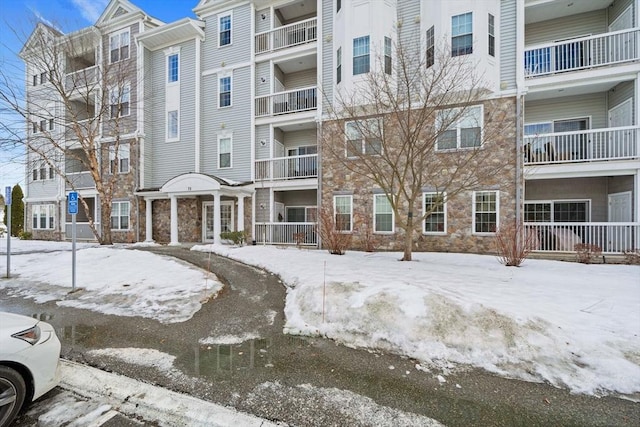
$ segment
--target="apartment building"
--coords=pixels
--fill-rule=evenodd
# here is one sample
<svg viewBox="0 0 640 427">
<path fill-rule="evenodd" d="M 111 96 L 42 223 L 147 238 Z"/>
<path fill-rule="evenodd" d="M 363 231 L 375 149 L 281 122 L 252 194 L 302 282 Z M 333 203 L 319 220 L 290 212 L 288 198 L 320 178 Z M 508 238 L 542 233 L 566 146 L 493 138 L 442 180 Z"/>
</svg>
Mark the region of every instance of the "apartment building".
<svg viewBox="0 0 640 427">
<path fill-rule="evenodd" d="M 104 102 L 116 104 L 116 117 L 95 117 L 98 109 L 85 95 L 74 113 L 92 111 L 100 128 L 101 162 L 119 174 L 110 219 L 101 218 L 96 184 L 66 155 L 60 159 L 71 182 L 63 180 L 34 157 L 25 188 L 28 228 L 35 238 L 64 239 L 70 236 L 65 196 L 71 189 L 79 191 L 98 221 L 110 221 L 113 241 L 154 241 L 164 243 L 221 242 L 220 232 L 245 230 L 255 243 L 318 245 L 317 223 L 320 210 L 327 206 L 349 223 L 354 248 L 364 248 L 363 237 L 373 234 L 379 249 L 401 249 L 403 231 L 389 209 L 387 196 L 372 183 L 348 173 L 323 150 L 322 132 L 335 124 L 330 112 L 338 92 L 357 88 L 379 55 L 393 63 L 394 45 L 419 40 L 426 55 L 437 44 L 453 46 L 456 55 L 470 58 L 484 75 L 483 97 L 474 108 L 477 122 L 487 125 L 497 117 L 506 126 L 499 136 L 481 143 L 499 174 L 451 198 L 423 223 L 415 249 L 492 253 L 499 225 L 522 217 L 535 236 L 537 251 L 571 251 L 578 242 L 595 244 L 614 254 L 639 245 L 640 173 L 638 118 L 640 62 L 638 0 L 489 0 L 478 2 L 451 0 L 327 0 L 277 1 L 203 0 L 193 6 L 196 17 L 169 23 L 159 22 L 127 0 L 112 0 L 95 26 L 69 35 L 53 34 L 54 39 L 88 38 L 86 53 L 65 60 L 67 76 L 83 75 L 105 63 L 134 62 L 116 97 Z M 23 57 L 27 63 L 27 94 L 35 98 L 40 92 L 40 71 L 30 66 L 26 44 Z M 435 189 L 427 185 L 416 213 L 434 204 Z M 78 214 L 79 237 L 92 239 L 85 216 Z M 452 129 L 458 135 L 453 148 L 459 148 L 464 125 L 458 122 Z M 69 115 L 69 106 L 57 106 L 54 115 Z M 70 134 L 67 150 L 75 149 Z"/>
</svg>

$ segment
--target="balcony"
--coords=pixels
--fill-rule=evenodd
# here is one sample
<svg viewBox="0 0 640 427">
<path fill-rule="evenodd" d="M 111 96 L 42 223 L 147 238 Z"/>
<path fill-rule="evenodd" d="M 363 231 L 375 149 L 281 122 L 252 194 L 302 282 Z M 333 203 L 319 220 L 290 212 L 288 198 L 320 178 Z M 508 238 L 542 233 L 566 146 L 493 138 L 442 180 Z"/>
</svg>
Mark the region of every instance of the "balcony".
<svg viewBox="0 0 640 427">
<path fill-rule="evenodd" d="M 65 128 L 65 139 L 71 144 L 81 139 L 80 136 L 86 140 L 92 140 L 98 137 L 98 122 L 95 117 L 87 119 L 75 121 L 72 119 L 68 119 Z"/>
<path fill-rule="evenodd" d="M 640 30 L 636 28 L 592 36 L 578 38 L 562 42 L 550 43 L 529 48 L 525 50 L 525 77 L 532 78 L 551 75 L 562 72 L 575 71 L 639 60 Z"/>
<path fill-rule="evenodd" d="M 301 112 L 313 110 L 317 109 L 317 86 L 286 91 L 264 96 L 256 97 L 255 102 L 255 113 L 256 117 L 262 117 Z"/>
<path fill-rule="evenodd" d="M 95 182 L 92 177 L 91 172 L 87 171 L 81 172 L 75 172 L 71 173 L 67 172 L 66 175 L 67 179 L 71 182 L 67 182 L 65 186 L 66 190 L 90 189 L 95 188 Z"/>
<path fill-rule="evenodd" d="M 255 180 L 285 180 L 303 178 L 317 178 L 317 154 L 304 155 L 284 157 L 261 160 L 255 161 Z"/>
<path fill-rule="evenodd" d="M 316 222 L 278 222 L 276 223 L 259 223 L 255 225 L 254 234 L 256 243 L 261 244 L 292 244 L 308 246 L 317 246 Z"/>
<path fill-rule="evenodd" d="M 80 91 L 88 88 L 92 88 L 96 85 L 98 76 L 98 67 L 94 65 L 90 67 L 71 72 L 66 74 L 65 79 L 65 90 L 70 91 L 76 90 Z"/>
<path fill-rule="evenodd" d="M 316 17 L 279 27 L 275 29 L 260 33 L 255 35 L 255 53 L 259 54 L 271 52 L 308 43 L 317 41 L 317 19 Z"/>
<path fill-rule="evenodd" d="M 625 127 L 596 129 L 579 131 L 533 135 L 524 136 L 524 165 L 554 164 L 632 159 L 640 157 L 640 126 L 627 126 Z"/>
<path fill-rule="evenodd" d="M 532 237 L 532 250 L 544 252 L 574 252 L 576 244 L 590 244 L 599 247 L 603 254 L 620 254 L 627 250 L 637 249 L 640 245 L 640 223 L 627 222 L 623 223 L 602 222 L 578 223 L 524 223 L 527 235 Z"/>
</svg>

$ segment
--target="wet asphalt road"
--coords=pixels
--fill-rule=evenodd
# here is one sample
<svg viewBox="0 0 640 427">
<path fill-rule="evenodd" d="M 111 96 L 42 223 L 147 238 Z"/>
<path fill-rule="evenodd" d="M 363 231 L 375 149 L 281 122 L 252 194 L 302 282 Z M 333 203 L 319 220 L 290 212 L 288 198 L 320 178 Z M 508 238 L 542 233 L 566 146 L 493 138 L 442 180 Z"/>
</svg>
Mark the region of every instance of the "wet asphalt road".
<svg viewBox="0 0 640 427">
<path fill-rule="evenodd" d="M 207 302 L 188 322 L 166 325 L 150 319 L 104 315 L 94 312 L 57 306 L 55 302 L 36 304 L 29 300 L 8 297 L 4 290 L 0 288 L 0 309 L 31 315 L 39 315 L 55 326 L 63 345 L 63 357 L 183 392 L 268 419 L 301 426 L 329 426 L 402 425 L 393 413 L 361 414 L 349 407 L 353 402 L 338 403 L 330 398 L 331 389 L 347 390 L 373 399 L 378 405 L 433 418 L 449 426 L 640 426 L 640 404 L 612 397 L 600 398 L 573 395 L 545 384 L 537 384 L 501 378 L 476 370 L 447 375 L 445 384 L 438 381 L 437 372 L 427 373 L 416 370 L 415 361 L 394 355 L 347 348 L 330 340 L 283 335 L 285 287 L 276 276 L 226 258 L 177 247 L 152 247 L 144 250 L 175 257 L 212 271 L 226 285 L 216 299 Z M 105 357 L 88 356 L 87 350 L 120 347 L 153 348 L 176 357 L 173 370 L 167 373 Z M 260 337 L 235 345 L 199 345 L 199 339 L 214 336 L 247 334 Z M 325 396 L 308 392 L 303 384 L 310 384 L 317 390 L 330 390 Z"/>
</svg>

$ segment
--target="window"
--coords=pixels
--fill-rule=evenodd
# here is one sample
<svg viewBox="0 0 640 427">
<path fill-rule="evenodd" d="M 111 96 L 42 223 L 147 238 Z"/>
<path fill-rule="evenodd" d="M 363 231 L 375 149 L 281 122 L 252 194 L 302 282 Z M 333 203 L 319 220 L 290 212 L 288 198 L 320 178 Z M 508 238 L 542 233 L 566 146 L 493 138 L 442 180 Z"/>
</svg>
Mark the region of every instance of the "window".
<svg viewBox="0 0 640 427">
<path fill-rule="evenodd" d="M 54 170 L 51 166 L 44 162 L 40 162 L 33 165 L 32 174 L 32 180 L 34 181 L 52 179 L 54 178 Z"/>
<path fill-rule="evenodd" d="M 363 154 L 368 155 L 379 155 L 383 153 L 382 140 L 382 126 L 381 119 L 374 118 L 372 119 L 360 120 L 347 122 L 345 131 L 347 140 L 346 143 L 346 157 L 357 157 Z"/>
<path fill-rule="evenodd" d="M 178 110 L 167 111 L 167 140 L 171 141 L 175 141 L 179 139 L 179 114 Z"/>
<path fill-rule="evenodd" d="M 341 9 L 341 0 L 336 0 L 336 13 L 340 11 Z"/>
<path fill-rule="evenodd" d="M 179 78 L 179 53 L 168 55 L 167 59 L 168 83 L 178 82 Z"/>
<path fill-rule="evenodd" d="M 370 58 L 369 36 L 363 36 L 365 37 L 360 37 L 353 40 L 353 75 L 368 73 L 370 69 Z"/>
<path fill-rule="evenodd" d="M 46 72 L 42 72 L 40 75 L 40 84 L 43 84 L 47 82 L 48 80 L 47 76 L 48 77 Z"/>
<path fill-rule="evenodd" d="M 286 222 L 315 222 L 317 218 L 317 206 L 288 206 L 286 209 Z"/>
<path fill-rule="evenodd" d="M 471 12 L 452 17 L 452 57 L 469 54 L 473 52 L 472 14 Z"/>
<path fill-rule="evenodd" d="M 499 225 L 498 216 L 499 201 L 498 196 L 498 191 L 479 191 L 473 193 L 474 200 L 473 207 L 473 229 L 475 233 L 495 233 L 498 229 Z"/>
<path fill-rule="evenodd" d="M 441 150 L 480 147 L 482 143 L 483 109 L 481 105 L 467 107 L 464 111 L 458 108 L 442 110 L 438 112 L 437 123 L 437 127 L 439 134 L 437 138 L 437 149 Z"/>
<path fill-rule="evenodd" d="M 337 49 L 336 57 L 336 61 L 337 65 L 336 72 L 336 84 L 338 84 L 341 82 L 341 78 L 342 72 L 341 74 L 342 62 L 342 54 L 341 47 Z"/>
<path fill-rule="evenodd" d="M 219 46 L 223 46 L 230 45 L 231 43 L 232 15 L 230 14 L 219 17 Z"/>
<path fill-rule="evenodd" d="M 426 67 L 428 68 L 434 65 L 435 61 L 435 44 L 434 25 L 427 30 L 426 37 Z"/>
<path fill-rule="evenodd" d="M 117 160 L 116 157 L 116 151 L 115 146 L 109 147 L 109 151 L 110 173 L 125 173 L 129 172 L 130 149 L 128 144 L 123 144 L 118 146 L 117 154 Z"/>
<path fill-rule="evenodd" d="M 218 168 L 222 169 L 223 168 L 231 168 L 232 162 L 232 142 L 230 137 L 221 137 L 218 141 L 218 149 L 219 157 Z"/>
<path fill-rule="evenodd" d="M 345 195 L 343 196 L 334 196 L 334 206 L 335 228 L 337 231 L 348 232 L 352 231 L 352 195 Z"/>
<path fill-rule="evenodd" d="M 37 86 L 38 84 L 38 80 L 39 76 L 36 74 L 37 75 L 33 75 L 33 86 Z"/>
<path fill-rule="evenodd" d="M 392 43 L 391 38 L 387 37 L 384 37 L 384 71 L 385 73 L 390 75 L 392 72 Z"/>
<path fill-rule="evenodd" d="M 488 18 L 488 51 L 489 55 L 495 57 L 495 19 L 493 15 L 489 13 Z"/>
<path fill-rule="evenodd" d="M 130 34 L 128 29 L 117 33 L 110 36 L 110 60 L 112 64 L 119 61 L 124 60 L 129 58 L 129 54 Z"/>
<path fill-rule="evenodd" d="M 128 201 L 122 201 L 120 202 L 112 202 L 111 219 L 111 230 L 129 230 L 129 217 L 130 205 Z"/>
<path fill-rule="evenodd" d="M 228 77 L 223 77 L 219 79 L 219 108 L 231 106 L 231 76 L 226 76 Z"/>
<path fill-rule="evenodd" d="M 112 89 L 110 93 L 110 112 L 111 118 L 115 118 L 124 116 L 128 116 L 130 111 L 130 86 L 126 85 L 125 87 Z"/>
<path fill-rule="evenodd" d="M 390 201 L 386 194 L 378 194 L 374 196 L 374 231 L 378 233 L 394 233 L 394 215 Z"/>
<path fill-rule="evenodd" d="M 549 223 L 562 222 L 588 222 L 590 217 L 590 201 L 586 200 L 572 200 L 568 201 L 547 201 L 525 202 L 525 222 L 545 222 Z"/>
<path fill-rule="evenodd" d="M 32 229 L 53 229 L 55 222 L 55 204 L 44 204 L 42 205 L 34 205 L 32 213 Z"/>
<path fill-rule="evenodd" d="M 442 193 L 431 192 L 423 194 L 424 206 L 424 213 L 431 213 L 425 218 L 423 232 L 426 233 L 446 233 L 446 195 Z"/>
<path fill-rule="evenodd" d="M 51 130 L 49 131 L 54 130 L 54 119 L 52 118 L 51 117 L 48 121 L 48 126 L 49 124 L 48 129 Z"/>
</svg>

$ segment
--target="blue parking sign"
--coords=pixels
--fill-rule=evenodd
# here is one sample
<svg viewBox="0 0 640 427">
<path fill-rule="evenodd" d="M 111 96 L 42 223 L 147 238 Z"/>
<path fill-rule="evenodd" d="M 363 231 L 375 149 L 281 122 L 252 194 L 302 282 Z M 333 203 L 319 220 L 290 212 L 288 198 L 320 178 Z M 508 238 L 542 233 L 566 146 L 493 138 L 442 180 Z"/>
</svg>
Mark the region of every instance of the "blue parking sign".
<svg viewBox="0 0 640 427">
<path fill-rule="evenodd" d="M 78 212 L 78 193 L 76 192 L 70 192 L 68 196 L 68 214 L 77 214 Z"/>
<path fill-rule="evenodd" d="M 6 186 L 5 189 L 5 205 L 10 205 L 12 204 L 11 193 L 12 189 L 11 186 Z"/>
</svg>

